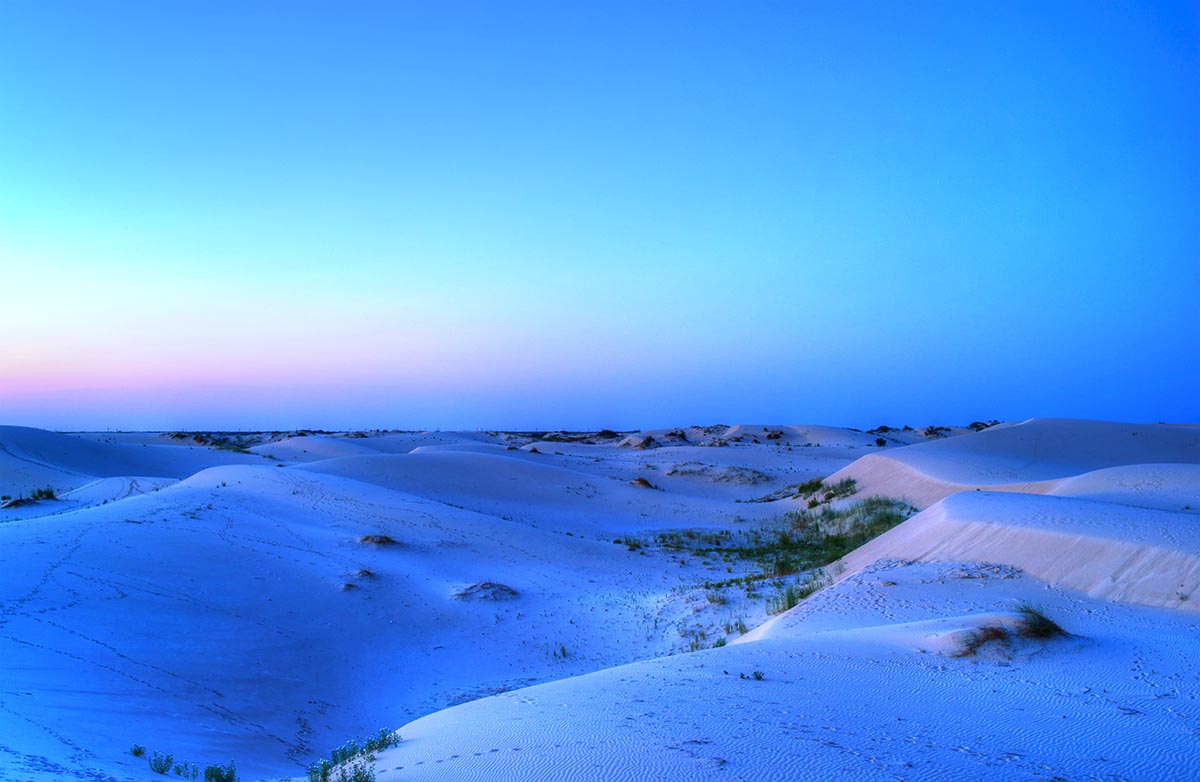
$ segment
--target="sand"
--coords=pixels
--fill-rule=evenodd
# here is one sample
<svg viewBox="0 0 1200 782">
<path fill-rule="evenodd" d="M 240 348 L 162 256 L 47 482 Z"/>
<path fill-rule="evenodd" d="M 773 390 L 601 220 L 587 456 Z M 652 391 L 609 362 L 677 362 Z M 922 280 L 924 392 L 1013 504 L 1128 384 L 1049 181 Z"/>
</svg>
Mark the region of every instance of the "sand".
<svg viewBox="0 0 1200 782">
<path fill-rule="evenodd" d="M 587 438 L 506 433 L 263 433 L 230 450 L 158 433 L 63 434 L 0 426 L 0 491 L 13 497 L 49 485 L 59 497 L 0 510 L 0 779 L 163 779 L 129 751 L 135 743 L 200 765 L 236 760 L 242 780 L 294 777 L 340 742 L 390 725 L 404 738 L 372 763 L 379 780 L 438 779 L 1190 779 L 1200 760 L 1200 690 L 1194 657 L 1200 562 L 1200 431 L 1193 427 L 1034 419 L 975 432 L 968 429 L 872 433 L 817 426 L 752 425 L 689 427 Z M 807 505 L 786 487 L 830 475 L 856 477 L 860 496 L 883 493 L 917 504 L 921 512 L 828 568 L 833 584 L 786 613 L 768 617 L 763 594 L 705 586 L 750 572 L 716 557 L 689 556 L 654 545 L 657 532 L 745 530 Z M 1020 638 L 1021 604 L 1035 604 L 1070 634 L 1052 639 Z M 1006 636 L 961 657 L 974 631 L 1002 627 Z"/>
</svg>

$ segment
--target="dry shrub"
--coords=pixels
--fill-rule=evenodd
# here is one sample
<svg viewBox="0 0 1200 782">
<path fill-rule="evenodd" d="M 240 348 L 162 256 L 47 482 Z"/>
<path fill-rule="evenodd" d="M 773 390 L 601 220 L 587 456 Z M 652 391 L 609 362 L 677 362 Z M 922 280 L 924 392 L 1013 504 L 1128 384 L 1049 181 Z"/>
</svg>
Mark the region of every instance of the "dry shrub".
<svg viewBox="0 0 1200 782">
<path fill-rule="evenodd" d="M 360 537 L 358 542 L 379 546 L 388 546 L 401 545 L 399 541 L 388 535 L 380 534 L 375 534 L 371 535 L 365 535 Z"/>
</svg>

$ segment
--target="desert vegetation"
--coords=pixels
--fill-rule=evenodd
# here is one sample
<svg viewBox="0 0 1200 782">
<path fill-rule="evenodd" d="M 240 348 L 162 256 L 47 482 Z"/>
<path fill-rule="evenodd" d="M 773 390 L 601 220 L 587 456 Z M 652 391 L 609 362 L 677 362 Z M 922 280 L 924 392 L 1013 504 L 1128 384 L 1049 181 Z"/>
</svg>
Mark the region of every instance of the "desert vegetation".
<svg viewBox="0 0 1200 782">
<path fill-rule="evenodd" d="M 1015 628 L 1011 630 L 1001 624 L 986 624 L 966 634 L 955 651 L 950 654 L 955 657 L 963 657 L 976 656 L 987 644 L 995 644 L 1006 649 L 1010 648 L 1014 638 L 1039 640 L 1043 641 L 1066 636 L 1066 631 L 1058 624 L 1047 616 L 1042 609 L 1028 604 L 1021 604 L 1016 607 L 1018 617 Z"/>
<path fill-rule="evenodd" d="M 309 766 L 306 773 L 307 782 L 375 782 L 374 760 L 377 753 L 399 745 L 401 737 L 389 729 L 384 728 L 366 739 L 351 740 L 330 752 L 329 758 L 318 761 Z"/>
<path fill-rule="evenodd" d="M 747 529 L 687 530 L 658 533 L 651 538 L 626 537 L 618 540 L 633 550 L 645 547 L 688 554 L 692 556 L 721 559 L 730 564 L 749 563 L 757 566 L 758 573 L 704 585 L 710 590 L 757 580 L 777 578 L 825 566 L 907 519 L 917 510 L 902 502 L 888 498 L 872 497 L 838 508 L 826 505 L 818 509 L 805 509 L 785 514 L 774 521 Z"/>
<path fill-rule="evenodd" d="M 135 757 L 146 759 L 151 771 L 158 774 L 196 781 L 202 779 L 206 782 L 237 782 L 238 778 L 235 763 L 231 760 L 227 765 L 213 764 L 204 767 L 202 778 L 200 767 L 195 763 L 181 760 L 177 761 L 173 755 L 155 750 L 147 756 L 145 746 L 134 743 L 130 749 L 130 754 Z"/>
<path fill-rule="evenodd" d="M 0 497 L 0 507 L 5 508 L 15 508 L 34 504 L 44 500 L 54 500 L 58 499 L 55 490 L 49 486 L 34 489 L 27 497 L 20 493 L 15 499 L 6 494 Z"/>
<path fill-rule="evenodd" d="M 389 535 L 383 534 L 367 534 L 359 537 L 359 542 L 362 543 L 377 546 L 399 546 L 401 542 Z"/>
</svg>

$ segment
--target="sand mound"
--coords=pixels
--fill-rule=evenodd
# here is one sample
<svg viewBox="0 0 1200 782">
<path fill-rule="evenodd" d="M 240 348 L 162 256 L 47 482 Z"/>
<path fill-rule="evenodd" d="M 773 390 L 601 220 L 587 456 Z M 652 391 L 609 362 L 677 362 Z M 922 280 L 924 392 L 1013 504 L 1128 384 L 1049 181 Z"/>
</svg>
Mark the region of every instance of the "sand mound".
<svg viewBox="0 0 1200 782">
<path fill-rule="evenodd" d="M 995 426 L 977 433 L 867 455 L 831 476 L 831 481 L 854 477 L 861 492 L 897 497 L 923 508 L 955 492 L 978 488 L 1028 493 L 1049 493 L 1064 479 L 1100 469 L 1135 464 L 1174 463 L 1200 464 L 1200 428 L 1192 427 L 1046 419 L 1032 419 L 1020 424 Z"/>
<path fill-rule="evenodd" d="M 1059 481 L 1048 493 L 1055 496 L 1066 496 L 1143 507 L 1200 512 L 1200 464 L 1138 464 L 1103 469 Z"/>
<path fill-rule="evenodd" d="M 878 560 L 900 559 L 927 562 L 991 562 L 1014 566 L 1047 583 L 1083 592 L 1093 597 L 1193 611 L 1199 610 L 1200 584 L 1200 519 L 1197 515 L 1055 497 L 984 492 L 969 492 L 950 496 L 843 558 L 847 574 L 852 574 Z"/>
<path fill-rule="evenodd" d="M 473 600 L 492 601 L 516 599 L 519 595 L 518 591 L 504 584 L 488 581 L 484 581 L 467 587 L 454 593 L 453 598 L 460 600 Z"/>
<path fill-rule="evenodd" d="M 698 462 L 687 462 L 673 466 L 665 475 L 673 477 L 699 478 L 709 482 L 742 486 L 752 486 L 770 482 L 772 478 L 763 472 L 751 468 L 735 466 L 719 467 Z"/>
</svg>

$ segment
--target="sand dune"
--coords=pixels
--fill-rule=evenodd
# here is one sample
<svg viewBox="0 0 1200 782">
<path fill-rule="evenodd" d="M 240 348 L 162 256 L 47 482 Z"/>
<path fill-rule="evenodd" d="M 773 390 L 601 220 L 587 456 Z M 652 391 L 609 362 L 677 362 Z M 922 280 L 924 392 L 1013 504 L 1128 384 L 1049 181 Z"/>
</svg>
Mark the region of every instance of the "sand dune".
<svg viewBox="0 0 1200 782">
<path fill-rule="evenodd" d="M 1194 664 L 1194 613 L 1200 602 L 1200 429 L 1185 427 L 1035 420 L 983 430 L 906 431 L 918 444 L 830 427 L 738 425 L 650 431 L 660 448 L 620 447 L 621 438 L 493 433 L 276 433 L 241 454 L 153 434 L 67 435 L 0 427 L 0 486 L 8 493 L 52 481 L 59 498 L 0 511 L 0 779 L 162 779 L 128 749 L 135 743 L 201 764 L 236 759 L 244 781 L 293 775 L 348 737 L 399 724 L 403 742 L 372 763 L 379 779 L 501 780 L 1087 778 L 1190 779 L 1200 761 L 1200 677 Z M 794 484 L 830 474 L 856 477 L 860 492 L 918 499 L 926 509 L 827 568 L 835 584 L 771 618 L 765 600 L 785 582 L 713 587 L 760 571 L 751 562 L 655 545 L 657 532 L 719 533 L 769 526 L 807 502 L 790 498 Z M 1035 604 L 1069 633 L 1052 639 L 1022 636 L 1021 604 Z"/>
<path fill-rule="evenodd" d="M 0 426 L 0 468 L 5 486 L 18 489 L 27 483 L 32 489 L 48 483 L 62 483 L 63 487 L 81 485 L 95 478 L 138 476 L 182 478 L 206 467 L 226 463 L 249 463 L 261 461 L 242 454 L 216 452 L 211 449 L 182 447 L 163 443 L 145 444 L 98 442 L 91 439 L 23 427 Z"/>
<path fill-rule="evenodd" d="M 1025 493 L 1051 493 L 1062 480 L 1105 468 L 1142 464 L 1169 463 L 1200 464 L 1200 427 L 1038 419 L 1032 419 L 1019 424 L 992 427 L 981 432 L 865 456 L 832 478 L 855 478 L 862 492 L 902 498 L 918 507 L 926 507 L 955 492 L 978 488 Z"/>
<path fill-rule="evenodd" d="M 1200 611 L 1200 600 L 1192 601 L 1200 586 L 1200 516 L 1066 498 L 967 491 L 947 498 L 852 553 L 844 559 L 848 574 L 882 559 L 949 562 L 991 562 L 1011 565 L 1051 585 L 1066 587 L 1096 597 L 1149 605 Z"/>
<path fill-rule="evenodd" d="M 1136 464 L 1097 470 L 1057 481 L 1048 494 L 1142 507 L 1195 512 L 1200 512 L 1200 505 L 1197 501 L 1197 488 L 1200 484 L 1200 464 Z"/>
<path fill-rule="evenodd" d="M 379 756 L 379 780 L 523 779 L 624 780 L 651 779 L 891 780 L 896 779 L 1082 779 L 1102 773 L 1113 778 L 1191 780 L 1200 749 L 1188 736 L 1199 724 L 1189 627 L 1160 613 L 1050 590 L 1029 576 L 962 565 L 883 565 L 818 594 L 762 640 L 622 667 L 504 694 L 443 711 L 402 727 L 403 744 Z M 1038 601 L 1073 634 L 1050 642 L 1020 642 L 963 659 L 945 654 L 955 634 L 1010 615 L 1017 600 Z"/>
</svg>

